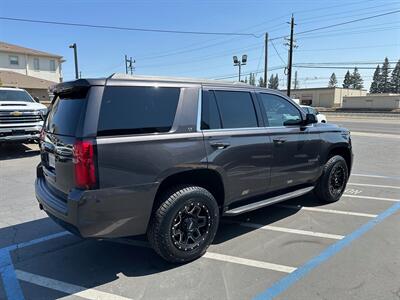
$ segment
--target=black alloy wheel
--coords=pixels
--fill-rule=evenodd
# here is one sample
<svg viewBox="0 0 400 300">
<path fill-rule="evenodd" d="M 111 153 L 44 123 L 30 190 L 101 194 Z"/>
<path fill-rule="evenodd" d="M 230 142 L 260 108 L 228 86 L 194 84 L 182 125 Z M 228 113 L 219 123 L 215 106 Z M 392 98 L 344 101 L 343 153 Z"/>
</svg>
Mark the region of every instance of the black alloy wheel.
<svg viewBox="0 0 400 300">
<path fill-rule="evenodd" d="M 193 202 L 179 210 L 175 216 L 171 230 L 171 238 L 175 246 L 179 249 L 185 251 L 193 250 L 206 240 L 211 225 L 210 218 L 210 213 L 208 209 L 205 205 L 198 202 Z"/>
</svg>

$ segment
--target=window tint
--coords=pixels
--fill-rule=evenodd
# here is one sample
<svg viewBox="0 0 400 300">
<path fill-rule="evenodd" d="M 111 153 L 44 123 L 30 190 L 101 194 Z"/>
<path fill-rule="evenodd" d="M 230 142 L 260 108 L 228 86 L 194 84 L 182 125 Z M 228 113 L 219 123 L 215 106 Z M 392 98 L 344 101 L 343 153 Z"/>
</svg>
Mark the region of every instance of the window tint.
<svg viewBox="0 0 400 300">
<path fill-rule="evenodd" d="M 56 134 L 71 136 L 75 136 L 78 125 L 82 119 L 85 112 L 86 103 L 86 99 L 82 98 L 72 99 L 68 98 L 68 99 L 57 97 L 50 111 L 46 121 L 46 131 Z"/>
<path fill-rule="evenodd" d="M 291 122 L 296 123 L 302 119 L 300 111 L 293 105 L 288 101 L 282 97 L 271 94 L 260 94 L 261 102 L 264 107 L 266 114 L 266 118 L 270 127 L 277 126 L 281 126 L 290 125 Z"/>
<path fill-rule="evenodd" d="M 220 129 L 221 127 L 221 122 L 218 110 L 213 92 L 207 91 L 203 91 L 202 96 L 202 114 L 201 129 Z"/>
<path fill-rule="evenodd" d="M 215 91 L 217 103 L 221 117 L 222 121 L 222 128 L 240 128 L 257 127 L 258 125 L 255 110 L 252 99 L 250 93 L 246 92 L 226 91 Z"/>
<path fill-rule="evenodd" d="M 167 132 L 171 129 L 174 119 L 180 93 L 180 88 L 158 87 L 107 87 L 105 90 L 100 111 L 98 130 L 99 135 L 127 134 L 142 133 Z"/>
</svg>

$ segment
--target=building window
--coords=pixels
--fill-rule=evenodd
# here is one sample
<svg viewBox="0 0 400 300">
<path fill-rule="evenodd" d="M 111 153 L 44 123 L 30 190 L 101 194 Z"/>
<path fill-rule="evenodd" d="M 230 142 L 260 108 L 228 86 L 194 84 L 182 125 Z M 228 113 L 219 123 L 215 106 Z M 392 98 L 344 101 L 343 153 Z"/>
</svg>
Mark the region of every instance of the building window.
<svg viewBox="0 0 400 300">
<path fill-rule="evenodd" d="M 50 65 L 50 70 L 51 72 L 55 72 L 56 71 L 56 67 L 55 60 L 51 60 L 49 61 Z"/>
<path fill-rule="evenodd" d="M 15 55 L 10 55 L 9 57 L 9 61 L 10 65 L 19 65 L 19 57 Z"/>
<path fill-rule="evenodd" d="M 34 58 L 33 62 L 34 68 L 34 70 L 38 71 L 40 69 L 39 62 L 39 58 Z"/>
</svg>

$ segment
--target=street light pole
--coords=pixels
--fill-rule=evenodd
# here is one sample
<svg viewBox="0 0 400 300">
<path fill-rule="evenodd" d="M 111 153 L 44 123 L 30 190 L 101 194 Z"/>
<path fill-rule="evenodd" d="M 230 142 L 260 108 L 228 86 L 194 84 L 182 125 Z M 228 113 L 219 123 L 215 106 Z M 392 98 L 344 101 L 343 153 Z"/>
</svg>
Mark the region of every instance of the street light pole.
<svg viewBox="0 0 400 300">
<path fill-rule="evenodd" d="M 233 56 L 233 58 L 234 66 L 238 66 L 239 74 L 238 74 L 239 76 L 238 77 L 240 83 L 241 79 L 241 67 L 242 65 L 246 65 L 247 61 L 247 55 L 245 54 L 246 55 L 242 55 L 242 57 L 241 61 L 239 60 L 237 56 Z"/>
<path fill-rule="evenodd" d="M 77 47 L 76 43 L 73 43 L 73 44 L 69 46 L 69 48 L 73 48 L 74 50 L 74 54 L 75 70 L 75 78 L 78 79 L 79 79 L 78 63 L 77 52 Z"/>
</svg>

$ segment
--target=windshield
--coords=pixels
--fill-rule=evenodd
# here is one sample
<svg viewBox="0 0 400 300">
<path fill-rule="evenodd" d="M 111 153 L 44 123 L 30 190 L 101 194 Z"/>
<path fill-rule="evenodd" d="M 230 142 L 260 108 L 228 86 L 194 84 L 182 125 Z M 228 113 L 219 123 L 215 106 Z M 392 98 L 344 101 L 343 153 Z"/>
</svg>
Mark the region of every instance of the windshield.
<svg viewBox="0 0 400 300">
<path fill-rule="evenodd" d="M 0 90 L 0 102 L 5 101 L 11 101 L 18 102 L 16 101 L 29 102 L 34 102 L 34 101 L 31 97 L 26 91 L 14 90 Z"/>
</svg>

